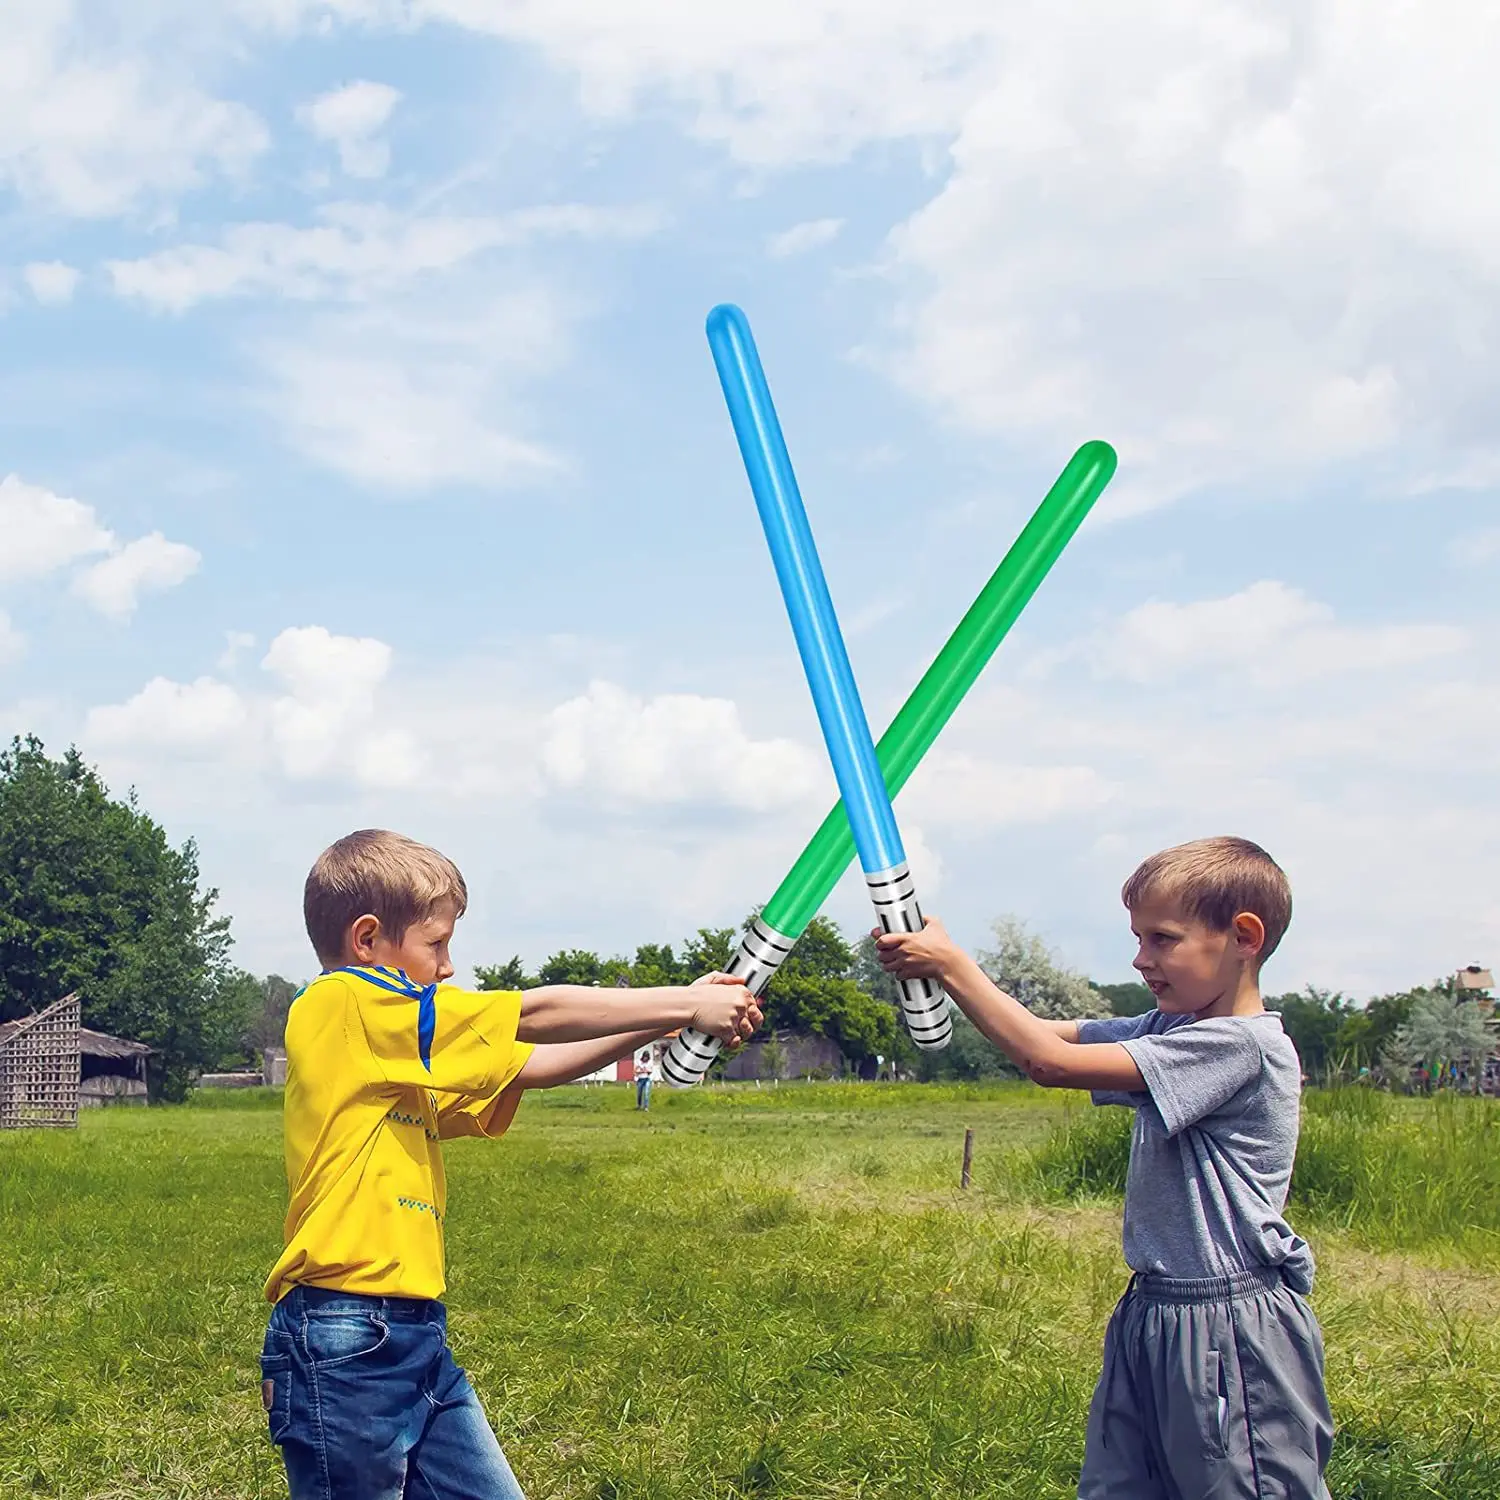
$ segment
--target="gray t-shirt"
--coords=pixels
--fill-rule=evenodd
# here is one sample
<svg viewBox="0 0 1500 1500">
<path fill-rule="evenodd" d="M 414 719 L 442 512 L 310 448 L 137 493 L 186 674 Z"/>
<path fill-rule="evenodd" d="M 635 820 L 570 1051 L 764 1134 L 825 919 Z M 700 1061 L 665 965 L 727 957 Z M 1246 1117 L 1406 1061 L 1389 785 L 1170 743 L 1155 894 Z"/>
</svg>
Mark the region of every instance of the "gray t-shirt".
<svg viewBox="0 0 1500 1500">
<path fill-rule="evenodd" d="M 1276 1013 L 1200 1020 L 1153 1011 L 1143 1016 L 1081 1021 L 1078 1036 L 1083 1043 L 1120 1042 L 1128 1049 L 1146 1082 L 1146 1093 L 1095 1092 L 1094 1103 L 1131 1105 L 1136 1111 L 1125 1198 L 1123 1240 L 1125 1259 L 1134 1271 L 1191 1280 L 1280 1265 L 1296 1290 L 1310 1291 L 1314 1267 L 1310 1246 L 1293 1232 L 1283 1216 L 1298 1138 L 1301 1072 L 1299 1058 Z"/>
</svg>

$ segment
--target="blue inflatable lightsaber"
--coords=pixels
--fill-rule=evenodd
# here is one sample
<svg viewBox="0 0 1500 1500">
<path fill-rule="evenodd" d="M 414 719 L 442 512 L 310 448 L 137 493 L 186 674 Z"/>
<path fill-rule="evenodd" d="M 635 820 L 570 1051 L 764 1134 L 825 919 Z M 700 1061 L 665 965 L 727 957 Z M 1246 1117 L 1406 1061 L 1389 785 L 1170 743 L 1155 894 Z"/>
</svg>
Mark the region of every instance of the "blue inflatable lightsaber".
<svg viewBox="0 0 1500 1500">
<path fill-rule="evenodd" d="M 884 931 L 920 931 L 923 921 L 897 824 L 781 429 L 748 323 L 740 308 L 726 304 L 714 308 L 707 319 L 708 338 L 877 919 Z M 931 1049 L 945 1048 L 952 1036 L 948 999 L 936 981 L 925 979 L 901 983 L 903 1019 L 916 1046 Z"/>
</svg>

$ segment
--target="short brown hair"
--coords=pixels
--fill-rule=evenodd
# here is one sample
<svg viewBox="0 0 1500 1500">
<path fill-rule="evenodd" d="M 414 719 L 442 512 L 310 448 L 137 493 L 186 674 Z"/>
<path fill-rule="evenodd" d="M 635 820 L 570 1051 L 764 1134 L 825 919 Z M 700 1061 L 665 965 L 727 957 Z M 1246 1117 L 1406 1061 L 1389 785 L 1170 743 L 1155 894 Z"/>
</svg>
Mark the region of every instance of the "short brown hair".
<svg viewBox="0 0 1500 1500">
<path fill-rule="evenodd" d="M 324 851 L 312 867 L 304 887 L 304 915 L 308 935 L 320 960 L 327 966 L 340 962 L 350 926 L 362 915 L 372 914 L 379 919 L 383 933 L 398 943 L 413 924 L 425 920 L 443 901 L 452 901 L 461 916 L 467 905 L 467 887 L 456 865 L 440 852 L 394 832 L 368 828 L 346 835 Z"/>
<path fill-rule="evenodd" d="M 1229 931 L 1237 914 L 1247 911 L 1259 917 L 1265 929 L 1265 941 L 1258 959 L 1263 963 L 1274 952 L 1290 923 L 1292 912 L 1291 890 L 1286 875 L 1263 848 L 1244 838 L 1228 836 L 1195 840 L 1147 857 L 1124 884 L 1121 894 L 1125 906 L 1132 909 L 1150 896 L 1165 896 L 1179 901 L 1187 915 L 1218 931 Z"/>
</svg>

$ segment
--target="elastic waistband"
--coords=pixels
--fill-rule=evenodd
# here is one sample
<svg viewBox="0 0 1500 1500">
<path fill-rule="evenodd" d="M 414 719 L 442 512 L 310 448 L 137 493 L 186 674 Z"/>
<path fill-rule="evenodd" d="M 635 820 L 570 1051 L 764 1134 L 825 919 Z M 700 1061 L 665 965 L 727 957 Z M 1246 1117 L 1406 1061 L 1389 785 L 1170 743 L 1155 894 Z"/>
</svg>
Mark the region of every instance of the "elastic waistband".
<svg viewBox="0 0 1500 1500">
<path fill-rule="evenodd" d="M 283 1300 L 289 1310 L 308 1315 L 331 1315 L 341 1312 L 353 1312 L 373 1315 L 385 1321 L 425 1322 L 440 1322 L 445 1320 L 446 1311 L 443 1303 L 434 1300 L 403 1297 L 372 1296 L 310 1286 L 297 1285 L 291 1289 Z"/>
<path fill-rule="evenodd" d="M 1130 1291 L 1148 1301 L 1184 1305 L 1218 1303 L 1251 1297 L 1286 1284 L 1286 1275 L 1280 1267 L 1268 1266 L 1214 1278 L 1184 1279 L 1139 1273 L 1132 1278 Z"/>
</svg>

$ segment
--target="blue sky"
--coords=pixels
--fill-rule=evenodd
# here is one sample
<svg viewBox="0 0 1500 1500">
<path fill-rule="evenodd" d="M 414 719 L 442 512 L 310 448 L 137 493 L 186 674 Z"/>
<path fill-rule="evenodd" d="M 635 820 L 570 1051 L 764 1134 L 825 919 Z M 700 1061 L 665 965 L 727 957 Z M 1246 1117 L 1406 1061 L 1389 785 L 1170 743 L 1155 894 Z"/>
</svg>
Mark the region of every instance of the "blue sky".
<svg viewBox="0 0 1500 1500">
<path fill-rule="evenodd" d="M 1131 950 L 1116 891 L 1139 856 L 1178 839 L 1231 830 L 1262 840 L 1292 874 L 1298 915 L 1266 982 L 1370 994 L 1500 955 L 1500 680 L 1497 258 L 1500 111 L 1484 73 L 1498 22 L 1459 4 L 1148 5 L 1131 12 L 948 0 L 775 0 L 752 10 L 665 0 L 383 0 L 87 3 L 41 0 L 0 37 L 0 343 L 0 729 L 73 743 L 201 853 L 250 969 L 306 973 L 299 884 L 318 848 L 354 826 L 395 826 L 451 851 L 472 883 L 461 962 L 675 938 L 763 902 L 834 796 L 832 783 L 701 331 L 710 305 L 734 299 L 751 315 L 877 734 L 1078 443 L 1102 436 L 1120 450 L 1120 476 L 897 807 L 927 903 L 970 945 L 1012 912 L 1098 979 L 1125 978 Z M 851 931 L 866 917 L 850 881 L 829 909 Z"/>
</svg>

